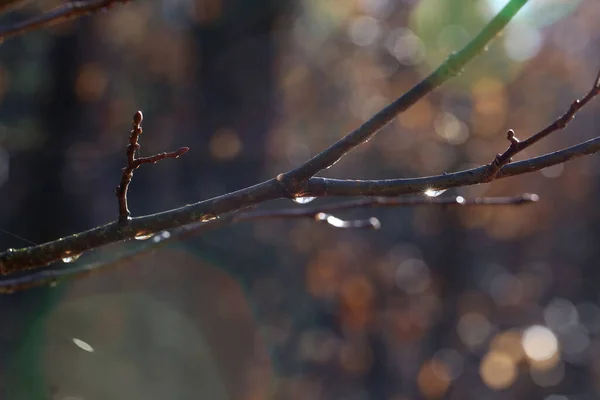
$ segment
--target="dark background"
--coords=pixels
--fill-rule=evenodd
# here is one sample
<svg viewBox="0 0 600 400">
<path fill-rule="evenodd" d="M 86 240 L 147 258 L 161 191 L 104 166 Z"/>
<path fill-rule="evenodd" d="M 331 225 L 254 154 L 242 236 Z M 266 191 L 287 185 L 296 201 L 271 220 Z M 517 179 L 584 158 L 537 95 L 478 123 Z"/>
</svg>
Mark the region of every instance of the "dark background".
<svg viewBox="0 0 600 400">
<path fill-rule="evenodd" d="M 0 399 L 341 399 L 490 398 L 592 399 L 599 397 L 600 301 L 597 290 L 600 219 L 597 206 L 599 164 L 596 155 L 532 174 L 444 193 L 466 197 L 539 193 L 541 202 L 527 207 L 443 209 L 431 207 L 356 211 L 357 216 L 376 215 L 384 225 L 380 231 L 344 231 L 307 221 L 270 221 L 234 226 L 153 252 L 90 277 L 0 297 Z M 134 217 L 166 210 L 257 183 L 286 170 L 325 148 L 414 84 L 479 30 L 492 14 L 493 1 L 281 0 L 137 1 L 88 18 L 9 40 L 0 45 L 0 223 L 2 248 L 28 246 L 26 240 L 41 243 L 114 220 L 118 211 L 114 188 L 118 182 L 134 111 L 143 110 L 142 156 L 189 146 L 186 156 L 138 169 L 130 188 L 129 203 Z M 343 178 L 386 178 L 437 174 L 488 162 L 506 146 L 505 131 L 512 127 L 523 138 L 551 122 L 589 89 L 600 63 L 600 4 L 595 0 L 556 2 L 539 0 L 517 17 L 506 31 L 460 76 L 414 106 L 370 141 L 323 174 Z M 595 102 L 580 113 L 570 126 L 519 157 L 533 156 L 597 136 L 600 106 Z M 50 8 L 52 4 L 35 3 L 4 18 L 5 24 Z M 112 260 L 129 247 L 126 243 L 99 250 L 92 256 Z"/>
</svg>

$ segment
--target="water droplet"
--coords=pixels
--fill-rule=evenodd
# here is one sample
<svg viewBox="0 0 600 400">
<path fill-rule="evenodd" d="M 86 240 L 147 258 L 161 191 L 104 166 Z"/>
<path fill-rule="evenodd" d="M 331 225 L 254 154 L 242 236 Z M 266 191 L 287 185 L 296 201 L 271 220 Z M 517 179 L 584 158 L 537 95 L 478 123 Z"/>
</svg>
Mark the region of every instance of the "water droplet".
<svg viewBox="0 0 600 400">
<path fill-rule="evenodd" d="M 138 232 L 134 237 L 134 239 L 139 240 L 145 240 L 150 238 L 155 234 L 142 231 L 140 232 Z"/>
<path fill-rule="evenodd" d="M 378 218 L 372 217 L 368 219 L 373 229 L 377 230 L 381 228 L 381 223 Z"/>
<path fill-rule="evenodd" d="M 436 197 L 444 193 L 447 189 L 436 189 L 430 188 L 424 191 L 424 195 L 428 197 Z"/>
<path fill-rule="evenodd" d="M 204 214 L 200 219 L 201 222 L 206 222 L 211 221 L 217 219 L 217 216 L 212 214 Z"/>
<path fill-rule="evenodd" d="M 77 260 L 81 255 L 81 253 L 73 253 L 69 251 L 67 252 L 66 252 L 62 258 L 62 261 L 65 263 L 71 263 Z"/>
<path fill-rule="evenodd" d="M 168 231 L 162 231 L 162 232 L 157 234 L 153 236 L 152 240 L 154 243 L 158 243 L 171 237 L 171 233 Z"/>
<path fill-rule="evenodd" d="M 334 216 L 330 215 L 329 215 L 325 218 L 326 222 L 332 226 L 339 228 L 347 228 L 350 224 L 346 221 L 340 219 Z"/>
<path fill-rule="evenodd" d="M 72 338 L 73 343 L 81 349 L 88 352 L 94 352 L 94 349 L 91 345 L 84 341 L 80 339 L 76 338 Z"/>
<path fill-rule="evenodd" d="M 315 215 L 315 220 L 318 221 L 326 221 L 328 214 L 321 212 Z"/>
<path fill-rule="evenodd" d="M 315 200 L 317 198 L 315 197 L 296 197 L 292 200 L 296 203 L 299 204 L 307 204 Z"/>
</svg>

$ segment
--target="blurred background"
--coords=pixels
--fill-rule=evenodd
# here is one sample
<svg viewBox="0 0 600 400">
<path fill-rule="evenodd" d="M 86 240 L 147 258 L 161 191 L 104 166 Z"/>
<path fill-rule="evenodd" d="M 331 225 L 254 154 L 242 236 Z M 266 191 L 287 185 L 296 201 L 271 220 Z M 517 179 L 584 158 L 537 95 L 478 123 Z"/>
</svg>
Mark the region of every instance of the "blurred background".
<svg viewBox="0 0 600 400">
<path fill-rule="evenodd" d="M 348 217 L 377 216 L 383 224 L 380 231 L 341 230 L 309 221 L 269 221 L 233 226 L 157 250 L 87 278 L 0 296 L 0 399 L 342 399 L 346 400 L 473 399 L 592 399 L 600 397 L 600 297 L 598 292 L 600 163 L 596 155 L 527 175 L 443 193 L 467 197 L 537 193 L 542 200 L 526 207 L 467 208 L 417 208 L 358 210 Z M 0 225 L 1 249 L 40 243 L 115 220 L 119 212 L 113 191 L 119 180 L 133 114 L 138 108 L 144 112 L 141 156 L 190 146 L 186 156 L 136 170 L 128 201 L 134 216 L 159 212 L 248 186 L 285 171 L 327 147 L 432 71 L 448 54 L 464 45 L 507 2 L 499 0 L 253 0 L 147 0 L 113 7 L 110 11 L 0 43 Z M 439 174 L 486 163 L 506 148 L 505 132 L 509 127 L 524 138 L 559 117 L 573 100 L 588 91 L 600 65 L 600 3 L 596 0 L 531 0 L 508 27 L 463 73 L 405 112 L 376 137 L 322 174 L 329 177 L 374 179 Z M 521 154 L 519 159 L 552 151 L 599 135 L 600 104 L 597 100 L 581 112 L 569 127 Z M 59 1 L 34 1 L 1 19 L 6 25 L 54 7 Z M 114 260 L 133 243 L 106 247 L 60 268 L 84 264 L 91 259 Z M 279 201 L 265 207 L 303 207 L 290 201 Z M 331 201 L 316 199 L 311 207 Z"/>
</svg>

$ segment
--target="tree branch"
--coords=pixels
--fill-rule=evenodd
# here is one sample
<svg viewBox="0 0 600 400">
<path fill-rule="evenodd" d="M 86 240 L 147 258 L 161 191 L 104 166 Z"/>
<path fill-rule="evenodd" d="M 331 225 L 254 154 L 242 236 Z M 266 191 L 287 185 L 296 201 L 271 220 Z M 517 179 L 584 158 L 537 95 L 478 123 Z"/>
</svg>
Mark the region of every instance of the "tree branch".
<svg viewBox="0 0 600 400">
<path fill-rule="evenodd" d="M 172 210 L 148 216 L 133 218 L 125 225 L 115 222 L 48 243 L 16 250 L 10 249 L 0 254 L 0 276 L 45 265 L 59 261 L 66 256 L 80 253 L 115 242 L 133 238 L 137 235 L 149 234 L 178 227 L 198 221 L 209 221 L 221 215 L 272 200 L 291 197 L 278 179 L 274 178 L 254 186 Z M 316 177 L 309 179 L 302 189 L 302 196 L 326 197 L 331 196 L 378 196 L 393 197 L 406 194 L 422 193 L 430 188 L 441 189 L 485 183 L 489 180 L 489 164 L 472 169 L 429 177 L 398 179 L 374 180 L 342 180 Z M 538 157 L 506 165 L 496 174 L 495 179 L 530 173 L 554 165 L 561 164 L 573 159 L 600 151 L 600 136 L 583 143 Z"/>
<path fill-rule="evenodd" d="M 103 10 L 107 10 L 117 3 L 126 3 L 132 0 L 84 0 L 69 2 L 46 13 L 6 27 L 0 27 L 0 40 L 4 40 L 8 38 L 20 35 L 32 31 L 41 29 L 84 16 Z M 6 0 L 0 4 L 0 12 L 18 2 L 16 0 Z"/>
<path fill-rule="evenodd" d="M 315 177 L 310 179 L 304 187 L 303 192 L 305 196 L 323 197 L 328 196 L 383 196 L 390 197 L 423 192 L 427 190 L 440 190 L 458 187 L 474 185 L 489 182 L 489 165 L 484 165 L 476 168 L 450 173 L 426 177 L 378 180 L 344 180 Z M 500 179 L 530 173 L 584 156 L 600 152 L 600 136 L 585 142 L 551 153 L 521 161 L 511 163 L 501 168 L 493 179 Z"/>
<path fill-rule="evenodd" d="M 461 73 L 464 66 L 485 49 L 487 45 L 510 21 L 528 0 L 511 0 L 483 29 L 480 33 L 459 52 L 452 53 L 436 70 L 405 93 L 374 115 L 361 126 L 344 137 L 324 151 L 289 172 L 279 175 L 278 179 L 284 184 L 292 195 L 297 194 L 303 184 L 310 178 L 333 165 L 349 152 L 370 139 L 382 128 L 394 119 L 447 80 Z"/>
<path fill-rule="evenodd" d="M 586 95 L 582 98 L 574 101 L 566 112 L 546 127 L 523 141 L 521 141 L 515 136 L 515 132 L 511 129 L 507 132 L 507 138 L 510 144 L 503 154 L 498 154 L 489 166 L 489 180 L 493 180 L 502 167 L 510 162 L 515 155 L 519 153 L 548 136 L 552 133 L 565 128 L 571 120 L 575 117 L 576 113 L 600 93 L 600 69 L 591 88 Z"/>
<path fill-rule="evenodd" d="M 116 260 L 89 263 L 65 268 L 45 269 L 12 278 L 0 279 L 0 293 L 9 293 L 47 284 L 53 284 L 62 279 L 87 276 L 98 271 L 103 271 L 110 267 L 116 267 L 132 259 L 173 241 L 177 241 L 223 227 L 232 223 L 277 219 L 311 219 L 317 222 L 325 223 L 336 228 L 375 229 L 380 228 L 380 222 L 374 217 L 356 220 L 344 220 L 331 214 L 345 211 L 375 207 L 384 207 L 388 208 L 420 206 L 463 207 L 527 205 L 539 200 L 536 194 L 524 194 L 519 196 L 509 197 L 486 197 L 466 199 L 461 196 L 441 198 L 430 198 L 421 196 L 410 198 L 381 198 L 359 199 L 335 203 L 319 207 L 294 208 L 273 210 L 254 210 L 233 212 L 216 219 L 205 222 L 186 225 L 170 231 L 159 232 L 155 235 L 146 235 L 144 245 L 126 253 L 118 256 Z"/>
<path fill-rule="evenodd" d="M 482 197 L 471 199 L 466 199 L 462 196 L 448 197 L 438 197 L 434 198 L 421 196 L 417 197 L 387 198 L 380 197 L 352 200 L 315 207 L 298 208 L 275 210 L 254 210 L 241 213 L 234 218 L 232 222 L 248 221 L 252 221 L 264 219 L 303 219 L 307 218 L 322 221 L 325 219 L 320 214 L 330 215 L 330 213 L 336 213 L 355 209 L 376 208 L 392 208 L 414 206 L 458 206 L 462 207 L 477 206 L 495 206 L 518 205 L 530 204 L 539 200 L 538 196 L 534 194 L 523 194 L 523 195 L 511 197 Z M 330 224 L 335 227 L 341 227 L 336 225 Z"/>
<path fill-rule="evenodd" d="M 486 45 L 508 22 L 527 0 L 513 0 L 460 52 L 454 54 L 436 71 L 372 118 L 367 123 L 301 166 L 275 178 L 251 187 L 169 211 L 143 217 L 133 218 L 124 223 L 115 222 L 48 243 L 16 250 L 10 249 L 0 254 L 0 276 L 47 265 L 65 258 L 73 261 L 83 252 L 112 243 L 173 229 L 182 234 L 197 234 L 205 229 L 245 220 L 267 218 L 256 211 L 239 211 L 270 200 L 308 196 L 316 197 L 337 196 L 372 196 L 393 197 L 404 194 L 421 193 L 429 189 L 440 189 L 484 183 L 496 179 L 528 173 L 553 165 L 560 164 L 572 159 L 600 151 L 600 137 L 556 152 L 519 162 L 500 164 L 497 171 L 490 172 L 492 167 L 488 164 L 477 168 L 448 174 L 417 178 L 360 181 L 320 178 L 313 175 L 332 164 L 345 154 L 362 143 L 393 118 L 450 77 L 454 75 Z M 561 118 L 568 121 L 598 93 L 592 89 L 580 103 L 552 124 L 532 137 L 545 137 L 552 131 L 561 129 Z M 322 213 L 317 220 L 341 227 L 349 227 L 353 221 L 333 220 L 326 207 L 321 207 L 315 215 L 316 209 L 310 209 L 311 219 Z M 371 206 L 383 206 L 384 201 L 370 199 Z M 593 86 L 599 86 L 600 75 Z M 287 215 L 298 215 L 300 211 Z M 369 227 L 363 220 L 364 227 Z M 375 225 L 370 221 L 370 228 Z M 535 143 L 532 139 L 528 145 Z"/>
</svg>

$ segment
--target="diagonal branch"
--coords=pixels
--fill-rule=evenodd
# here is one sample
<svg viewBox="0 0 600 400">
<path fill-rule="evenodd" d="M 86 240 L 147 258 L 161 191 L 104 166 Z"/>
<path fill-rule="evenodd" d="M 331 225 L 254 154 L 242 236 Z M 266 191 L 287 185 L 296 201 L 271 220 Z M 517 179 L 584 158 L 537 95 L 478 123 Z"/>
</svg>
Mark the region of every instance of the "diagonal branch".
<svg viewBox="0 0 600 400">
<path fill-rule="evenodd" d="M 36 30 L 48 27 L 100 11 L 108 9 L 117 3 L 126 3 L 132 0 L 83 0 L 69 2 L 48 12 L 17 23 L 15 24 L 0 28 L 0 40 L 2 40 Z M 0 11 L 4 10 L 4 3 L 7 7 L 12 5 L 18 1 L 6 0 L 0 4 Z"/>
<path fill-rule="evenodd" d="M 175 228 L 196 222 L 210 221 L 224 214 L 271 200 L 289 197 L 287 193 L 278 180 L 274 178 L 254 186 L 172 210 L 148 216 L 133 218 L 125 225 L 115 222 L 50 242 L 35 246 L 19 249 L 9 249 L 0 254 L 0 276 L 15 272 L 42 266 L 59 261 L 66 255 L 77 254 L 112 243 L 133 238 L 142 233 L 147 234 Z M 473 169 L 427 177 L 417 178 L 381 180 L 340 180 L 316 177 L 310 179 L 303 188 L 303 193 L 308 196 L 322 197 L 335 196 L 378 196 L 393 197 L 406 194 L 422 193 L 431 188 L 441 189 L 485 183 L 488 175 L 488 166 L 484 165 Z M 551 166 L 600 151 L 600 136 L 586 142 L 561 150 L 538 157 L 505 165 L 494 178 L 496 179 L 530 173 Z"/>
<path fill-rule="evenodd" d="M 473 41 L 462 50 L 449 58 L 436 72 L 409 91 L 412 95 L 402 97 L 371 119 L 367 128 L 361 127 L 324 152 L 296 169 L 254 186 L 172 210 L 128 220 L 126 224 L 115 222 L 51 242 L 16 250 L 10 249 L 0 254 L 0 276 L 51 264 L 66 257 L 70 260 L 76 259 L 80 253 L 112 243 L 173 229 L 190 234 L 197 234 L 203 230 L 238 221 L 245 215 L 247 219 L 251 218 L 251 211 L 239 211 L 270 200 L 303 196 L 325 197 L 330 196 L 372 196 L 393 197 L 404 194 L 421 193 L 430 189 L 442 189 L 490 182 L 490 165 L 458 172 L 418 178 L 362 181 L 327 179 L 313 176 L 370 137 L 397 114 L 456 73 L 509 21 L 526 0 L 511 0 L 501 13 L 492 20 Z M 549 166 L 563 163 L 569 160 L 600 151 L 600 136 L 586 142 L 552 153 L 522 161 L 502 165 L 491 179 L 496 179 L 533 172 Z M 320 212 L 327 214 L 318 219 L 343 226 L 345 221 L 340 222 L 329 219 L 330 215 L 321 208 Z M 578 107 L 569 118 L 582 108 Z"/>
<path fill-rule="evenodd" d="M 449 79 L 459 74 L 462 70 L 473 58 L 484 50 L 489 42 L 505 27 L 519 10 L 526 4 L 528 0 L 511 0 L 482 30 L 470 43 L 460 51 L 450 55 L 447 60 L 432 73 L 408 91 L 381 110 L 368 120 L 361 126 L 344 137 L 324 151 L 292 170 L 277 177 L 292 195 L 296 195 L 303 183 L 320 172 L 333 165 L 347 153 L 367 141 L 392 120 Z"/>
<path fill-rule="evenodd" d="M 96 272 L 121 265 L 141 255 L 173 241 L 178 240 L 208 232 L 236 222 L 252 222 L 261 220 L 280 219 L 311 219 L 317 222 L 325 223 L 335 228 L 376 229 L 380 228 L 380 223 L 375 217 L 357 220 L 344 220 L 331 214 L 339 212 L 372 207 L 384 207 L 389 208 L 421 206 L 437 206 L 446 207 L 450 206 L 465 207 L 526 205 L 537 201 L 538 197 L 534 194 L 524 194 L 519 196 L 509 197 L 486 197 L 466 199 L 461 196 L 438 198 L 427 198 L 422 196 L 410 198 L 382 198 L 360 199 L 335 203 L 320 207 L 295 208 L 272 210 L 255 210 L 235 212 L 205 223 L 199 223 L 183 226 L 168 232 L 164 232 L 146 236 L 146 243 L 132 251 L 117 256 L 117 260 L 88 263 L 71 267 L 41 270 L 21 276 L 0 279 L 0 294 L 6 294 L 30 288 L 48 284 L 52 285 L 63 279 L 77 277 L 84 277 Z"/>
</svg>

